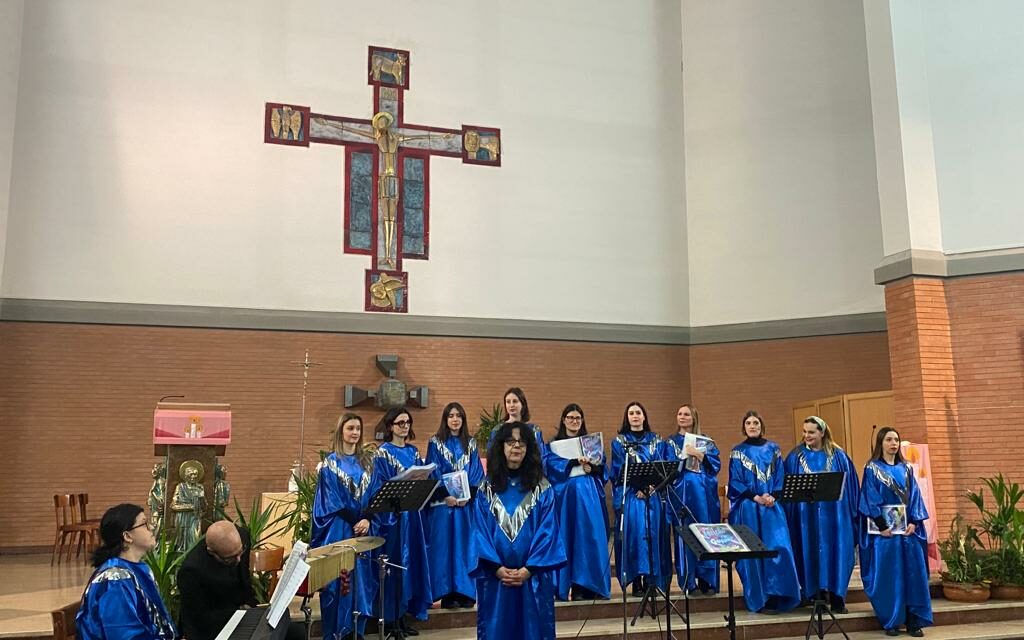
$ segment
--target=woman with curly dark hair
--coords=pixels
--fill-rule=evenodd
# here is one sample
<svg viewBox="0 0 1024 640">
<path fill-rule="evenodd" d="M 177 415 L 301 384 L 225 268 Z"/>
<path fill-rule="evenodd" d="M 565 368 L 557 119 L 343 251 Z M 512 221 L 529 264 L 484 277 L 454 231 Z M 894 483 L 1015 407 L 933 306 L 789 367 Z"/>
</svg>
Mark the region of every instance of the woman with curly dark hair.
<svg viewBox="0 0 1024 640">
<path fill-rule="evenodd" d="M 474 527 L 471 548 L 471 574 L 477 581 L 478 637 L 490 640 L 510 640 L 524 638 L 550 640 L 555 639 L 555 571 L 565 563 L 566 557 L 558 531 L 554 492 L 543 474 L 541 452 L 530 427 L 520 422 L 508 422 L 498 428 L 488 452 L 488 474 L 477 495 L 473 509 Z"/>
</svg>

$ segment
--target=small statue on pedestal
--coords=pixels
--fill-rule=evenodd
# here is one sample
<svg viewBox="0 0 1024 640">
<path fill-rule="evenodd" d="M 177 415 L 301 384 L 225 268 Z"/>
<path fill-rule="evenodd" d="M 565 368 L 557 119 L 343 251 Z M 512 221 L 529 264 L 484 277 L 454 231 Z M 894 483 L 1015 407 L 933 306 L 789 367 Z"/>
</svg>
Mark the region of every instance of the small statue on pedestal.
<svg viewBox="0 0 1024 640">
<path fill-rule="evenodd" d="M 227 519 L 226 509 L 230 495 L 230 485 L 226 480 L 226 468 L 218 462 L 215 466 L 214 505 L 215 510 L 214 515 L 215 519 Z"/>
<path fill-rule="evenodd" d="M 150 511 L 150 522 L 152 523 L 154 536 L 158 538 L 162 529 L 165 505 L 167 469 L 165 464 L 161 462 L 155 464 L 152 471 L 153 483 L 151 487 L 147 501 Z"/>
<path fill-rule="evenodd" d="M 202 464 L 197 460 L 187 460 L 180 465 L 179 472 L 180 481 L 175 490 L 170 509 L 174 512 L 175 546 L 178 551 L 186 551 L 198 540 L 201 534 L 202 519 L 206 504 L 205 489 L 201 483 L 204 473 Z"/>
</svg>

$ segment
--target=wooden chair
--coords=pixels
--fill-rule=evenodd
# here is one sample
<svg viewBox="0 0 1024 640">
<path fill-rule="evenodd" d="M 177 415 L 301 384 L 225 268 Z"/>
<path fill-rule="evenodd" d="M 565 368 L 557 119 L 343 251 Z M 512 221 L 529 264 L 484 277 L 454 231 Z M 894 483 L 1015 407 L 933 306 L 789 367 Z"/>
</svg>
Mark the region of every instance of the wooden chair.
<svg viewBox="0 0 1024 640">
<path fill-rule="evenodd" d="M 51 612 L 53 631 L 53 640 L 74 640 L 77 635 L 77 629 L 75 619 L 80 607 L 80 601 L 76 601 L 72 603 Z"/>
<path fill-rule="evenodd" d="M 73 494 L 73 498 L 76 503 L 76 508 L 73 514 L 76 519 L 76 523 L 86 528 L 85 535 L 79 537 L 79 548 L 86 542 L 93 547 L 100 546 L 100 536 L 99 531 L 100 519 L 91 519 L 88 517 L 87 508 L 89 500 L 87 492 L 86 493 Z M 87 547 L 86 552 L 90 551 Z"/>
<path fill-rule="evenodd" d="M 729 501 L 727 495 L 727 485 L 719 485 L 718 491 L 720 502 L 720 510 L 721 522 L 728 522 L 729 506 Z"/>
<path fill-rule="evenodd" d="M 273 594 L 279 579 L 279 573 L 282 569 L 284 564 L 284 548 L 275 546 L 267 548 L 250 551 L 250 570 L 257 572 L 271 572 L 271 577 L 267 592 L 268 601 Z"/>
<path fill-rule="evenodd" d="M 78 523 L 76 513 L 76 498 L 70 494 L 58 494 L 53 497 L 54 503 L 56 527 L 54 546 L 51 556 L 51 567 L 55 558 L 59 564 L 67 543 L 67 557 L 70 562 L 71 550 L 75 544 L 68 544 L 68 538 L 72 537 L 72 542 L 81 540 L 88 534 L 89 526 Z"/>
</svg>

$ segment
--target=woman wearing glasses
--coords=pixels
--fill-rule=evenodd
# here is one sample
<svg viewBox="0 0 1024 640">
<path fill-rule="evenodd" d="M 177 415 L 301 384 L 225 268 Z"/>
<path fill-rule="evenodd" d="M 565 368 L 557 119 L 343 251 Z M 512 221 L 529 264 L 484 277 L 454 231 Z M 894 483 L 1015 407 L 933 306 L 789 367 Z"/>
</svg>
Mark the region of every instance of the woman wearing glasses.
<svg viewBox="0 0 1024 640">
<path fill-rule="evenodd" d="M 173 640 L 177 634 L 169 614 L 162 600 L 150 569 L 143 561 L 145 554 L 156 546 L 157 542 L 142 507 L 132 504 L 121 504 L 107 510 L 101 519 L 100 532 L 102 544 L 94 553 L 92 562 L 95 570 L 86 586 L 76 621 L 78 636 L 84 640 Z"/>
<path fill-rule="evenodd" d="M 640 488 L 628 486 L 623 490 L 623 479 L 628 454 L 629 465 L 660 460 L 663 455 L 662 441 L 651 429 L 644 407 L 638 402 L 631 402 L 626 407 L 618 436 L 611 442 L 612 459 L 610 477 L 613 481 L 613 507 L 616 512 L 615 542 L 614 549 L 620 584 L 624 590 L 631 583 L 633 595 L 640 596 L 653 583 L 660 587 L 666 587 L 670 578 L 671 555 L 663 533 L 665 526 L 661 499 L 653 493 L 653 485 Z M 621 539 L 625 529 L 626 541 Z"/>
<path fill-rule="evenodd" d="M 568 459 L 549 451 L 544 457 L 546 476 L 554 486 L 560 533 L 564 542 L 568 562 L 558 571 L 557 598 L 563 600 L 610 599 L 610 565 L 607 550 L 609 522 L 605 504 L 605 463 L 603 450 L 598 459 L 594 456 Z M 557 433 L 552 442 L 586 436 L 587 430 L 583 409 L 578 404 L 569 404 L 563 409 Z"/>
<path fill-rule="evenodd" d="M 373 477 L 373 457 L 363 447 L 363 421 L 357 414 L 347 413 L 340 417 L 332 434 L 332 452 L 327 455 L 319 471 L 313 508 L 311 547 L 315 548 L 355 537 L 377 534 L 380 524 L 366 511 L 377 484 Z M 369 558 L 359 557 L 355 566 L 356 594 L 343 589 L 339 579 L 320 590 L 323 640 L 340 640 L 351 636 L 354 610 L 361 614 L 357 626 L 358 633 L 362 636 L 367 618 L 372 614 L 378 584 L 376 574 Z"/>
<path fill-rule="evenodd" d="M 692 523 L 720 523 L 721 515 L 717 476 L 721 468 L 720 452 L 714 442 L 709 438 L 701 436 L 698 411 L 693 405 L 683 404 L 677 411 L 677 433 L 665 440 L 665 458 L 684 461 L 683 471 L 673 483 L 667 506 L 669 513 L 669 523 L 686 526 Z M 716 593 L 719 587 L 719 566 L 716 560 L 697 562 L 696 557 L 686 544 L 678 531 L 674 536 L 677 578 L 680 588 L 692 592 L 699 589 L 703 594 Z M 686 435 L 692 434 L 689 444 Z"/>
<path fill-rule="evenodd" d="M 474 526 L 470 553 L 472 569 L 471 575 L 476 579 L 478 612 L 477 619 L 478 637 L 490 640 L 555 640 L 555 571 L 565 563 L 566 557 L 558 529 L 554 493 L 544 477 L 540 450 L 530 428 L 521 422 L 509 422 L 499 427 L 488 452 L 488 476 L 482 484 L 472 507 Z"/>
<path fill-rule="evenodd" d="M 443 499 L 430 508 L 427 520 L 432 598 L 441 601 L 443 608 L 473 607 L 476 597 L 475 585 L 469 576 L 470 560 L 466 553 L 471 533 L 470 503 L 449 495 L 442 484 L 438 490 Z M 470 435 L 465 409 L 458 402 L 448 403 L 442 412 L 439 428 L 428 444 L 426 462 L 438 465 L 432 477 L 439 481 L 445 474 L 465 471 L 469 487 L 474 491 L 483 478 L 483 470 L 478 453 L 476 439 Z"/>
<path fill-rule="evenodd" d="M 398 626 L 405 635 L 419 635 L 418 631 L 407 624 L 404 619 L 406 612 L 419 620 L 426 620 L 428 610 L 433 603 L 432 590 L 428 563 L 425 530 L 420 511 L 404 511 L 394 517 L 389 517 L 384 552 L 393 561 L 406 569 L 390 575 L 384 585 L 386 608 L 382 616 L 388 626 Z M 422 464 L 418 449 L 408 442 L 415 439 L 412 415 L 405 409 L 400 407 L 388 410 L 377 430 L 383 433 L 384 443 L 378 447 L 374 464 L 376 476 L 382 484 L 410 467 Z"/>
</svg>

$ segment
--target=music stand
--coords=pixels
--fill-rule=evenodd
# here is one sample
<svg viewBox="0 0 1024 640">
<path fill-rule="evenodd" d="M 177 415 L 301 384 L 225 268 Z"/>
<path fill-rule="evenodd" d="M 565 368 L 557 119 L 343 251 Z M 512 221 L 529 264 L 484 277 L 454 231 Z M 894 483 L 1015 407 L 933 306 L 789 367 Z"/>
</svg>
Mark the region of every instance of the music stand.
<svg viewBox="0 0 1024 640">
<path fill-rule="evenodd" d="M 427 503 L 440 483 L 438 480 L 425 479 L 423 480 L 390 480 L 384 483 L 372 498 L 368 509 L 369 513 L 394 513 L 398 519 L 402 512 L 421 510 Z M 399 575 L 397 589 L 395 625 L 389 635 L 395 640 L 404 640 L 405 636 L 401 628 L 402 606 L 402 579 Z M 379 586 L 381 597 L 381 617 L 379 622 L 382 636 L 384 625 L 384 580 L 382 579 Z M 387 562 L 386 556 L 381 556 L 381 574 L 390 573 L 384 567 L 405 568 Z M 402 549 L 401 524 L 396 522 L 397 548 Z"/>
<path fill-rule="evenodd" d="M 789 474 L 785 476 L 783 488 L 775 495 L 778 503 L 800 503 L 833 502 L 842 498 L 845 476 L 845 471 L 832 472 Z M 812 609 L 805 635 L 805 640 L 809 640 L 812 630 L 820 640 L 834 627 L 848 640 L 849 637 L 832 611 L 827 600 L 825 600 L 823 590 L 818 590 L 813 594 Z M 823 614 L 827 614 L 832 619 L 826 629 L 823 622 Z"/>
<path fill-rule="evenodd" d="M 730 634 L 730 640 L 736 640 L 736 625 L 734 595 L 733 565 L 736 561 L 743 560 L 767 558 L 775 557 L 779 554 L 778 550 L 766 548 L 763 543 L 754 532 L 744 525 L 736 525 L 731 527 L 743 541 L 750 550 L 746 551 L 722 552 L 709 552 L 688 527 L 683 528 L 682 535 L 684 541 L 694 553 L 698 561 L 717 560 L 724 562 L 727 570 L 727 578 L 728 600 L 729 605 L 728 614 L 725 618 Z"/>
<path fill-rule="evenodd" d="M 661 540 L 654 541 L 651 534 L 650 509 L 649 502 L 658 490 L 667 486 L 678 473 L 679 461 L 662 461 L 655 461 L 634 463 L 630 466 L 626 480 L 631 489 L 639 491 L 654 486 L 656 491 L 650 495 L 645 505 L 645 521 L 648 556 L 649 578 L 639 607 L 633 617 L 630 626 L 635 626 L 637 619 L 643 615 L 649 604 L 651 618 L 655 619 L 659 614 L 656 603 L 659 597 L 664 598 L 666 605 L 666 611 L 669 636 L 671 636 L 671 616 L 668 612 L 669 607 L 673 609 L 668 592 L 672 586 L 669 580 L 669 589 L 663 591 L 657 583 L 653 557 L 653 544 L 660 544 Z M 684 617 L 676 610 L 677 615 L 685 621 Z M 623 540 L 623 554 L 625 554 L 625 540 Z"/>
</svg>

